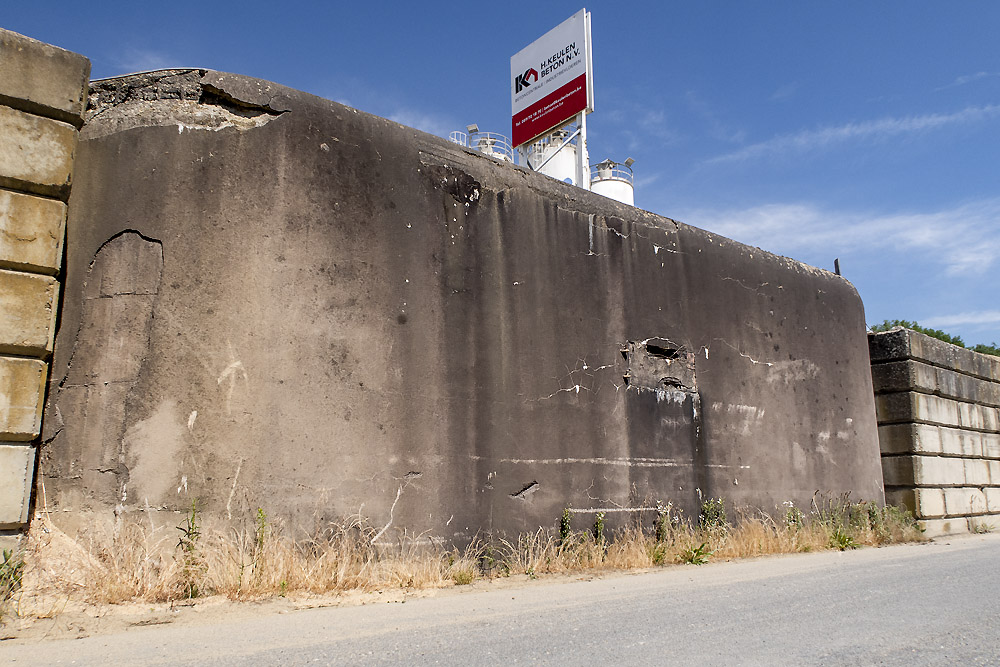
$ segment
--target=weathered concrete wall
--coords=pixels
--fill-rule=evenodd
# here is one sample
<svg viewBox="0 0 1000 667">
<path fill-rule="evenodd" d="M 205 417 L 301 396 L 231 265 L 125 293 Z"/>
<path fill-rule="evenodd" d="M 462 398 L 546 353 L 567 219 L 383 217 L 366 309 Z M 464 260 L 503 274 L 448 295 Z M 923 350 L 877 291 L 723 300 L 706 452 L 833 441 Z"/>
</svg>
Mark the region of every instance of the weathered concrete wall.
<svg viewBox="0 0 1000 667">
<path fill-rule="evenodd" d="M 1000 358 L 974 352 L 910 330 L 901 329 L 869 335 L 869 340 L 887 501 L 910 507 L 930 535 L 972 531 L 981 525 L 1000 527 Z"/>
<path fill-rule="evenodd" d="M 38 438 L 40 433 L 45 387 L 56 324 L 66 213 L 66 200 L 70 189 L 78 126 L 82 125 L 90 65 L 88 59 L 0 28 L 0 530 L 20 529 L 28 520 Z"/>
<path fill-rule="evenodd" d="M 839 277 L 583 191 L 353 109 L 266 82 L 212 71 L 165 71 L 95 84 L 71 202 L 64 309 L 57 343 L 41 470 L 51 505 L 65 524 L 80 511 L 110 508 L 184 511 L 196 496 L 208 515 L 234 517 L 257 506 L 306 532 L 356 512 L 383 526 L 461 540 L 481 530 L 518 531 L 553 525 L 567 506 L 589 523 L 594 511 L 649 507 L 661 499 L 696 514 L 699 494 L 769 508 L 789 499 L 804 506 L 816 491 L 883 499 L 862 302 L 851 285 Z"/>
</svg>

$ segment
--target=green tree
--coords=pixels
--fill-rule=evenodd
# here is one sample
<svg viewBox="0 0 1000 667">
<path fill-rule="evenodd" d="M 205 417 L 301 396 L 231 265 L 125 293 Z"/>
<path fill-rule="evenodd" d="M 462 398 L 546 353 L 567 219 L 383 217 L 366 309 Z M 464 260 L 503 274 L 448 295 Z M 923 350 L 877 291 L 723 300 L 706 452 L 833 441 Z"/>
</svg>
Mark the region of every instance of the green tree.
<svg viewBox="0 0 1000 667">
<path fill-rule="evenodd" d="M 991 345 L 983 344 L 978 344 L 970 348 L 974 351 L 995 356 L 1000 356 L 1000 347 L 997 342 L 993 342 Z"/>
</svg>

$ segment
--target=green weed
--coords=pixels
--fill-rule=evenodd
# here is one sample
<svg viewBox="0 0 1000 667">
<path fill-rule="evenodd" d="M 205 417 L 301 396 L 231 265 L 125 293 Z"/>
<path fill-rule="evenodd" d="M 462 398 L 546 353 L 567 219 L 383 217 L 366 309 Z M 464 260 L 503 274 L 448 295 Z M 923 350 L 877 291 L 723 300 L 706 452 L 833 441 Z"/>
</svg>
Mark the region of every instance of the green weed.
<svg viewBox="0 0 1000 667">
<path fill-rule="evenodd" d="M 714 551 L 708 548 L 708 542 L 703 542 L 697 546 L 692 546 L 682 549 L 678 555 L 678 561 L 681 563 L 697 565 L 707 564 Z"/>
</svg>

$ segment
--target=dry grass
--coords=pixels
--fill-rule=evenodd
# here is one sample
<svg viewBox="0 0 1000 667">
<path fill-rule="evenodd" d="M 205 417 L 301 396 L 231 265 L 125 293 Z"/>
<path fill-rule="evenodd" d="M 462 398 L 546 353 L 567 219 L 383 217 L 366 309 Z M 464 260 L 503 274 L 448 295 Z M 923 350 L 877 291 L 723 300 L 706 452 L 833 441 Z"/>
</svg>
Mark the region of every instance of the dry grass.
<svg viewBox="0 0 1000 667">
<path fill-rule="evenodd" d="M 780 518 L 759 511 L 739 510 L 732 525 L 716 514 L 705 526 L 686 520 L 664 506 L 653 526 L 633 524 L 596 538 L 593 529 L 573 531 L 566 522 L 561 536 L 542 529 L 509 539 L 497 536 L 479 538 L 463 550 L 450 549 L 402 534 L 394 545 L 372 544 L 377 531 L 361 518 L 350 519 L 305 542 L 290 540 L 261 512 L 238 528 L 204 530 L 195 508 L 180 526 L 154 526 L 139 520 L 119 520 L 111 527 L 74 543 L 42 518 L 34 523 L 29 543 L 21 601 L 43 593 L 101 605 L 134 601 L 159 602 L 211 595 L 246 600 L 290 594 L 432 588 L 469 584 L 479 579 L 513 575 L 537 575 L 603 569 L 637 569 L 685 562 L 697 564 L 714 560 L 923 540 L 911 516 L 894 508 L 880 508 L 873 503 L 851 503 L 844 498 L 822 504 L 815 503 L 808 516 L 790 506 Z M 45 614 L 37 605 L 25 604 L 21 613 Z M 53 551 L 57 537 L 63 548 Z"/>
</svg>

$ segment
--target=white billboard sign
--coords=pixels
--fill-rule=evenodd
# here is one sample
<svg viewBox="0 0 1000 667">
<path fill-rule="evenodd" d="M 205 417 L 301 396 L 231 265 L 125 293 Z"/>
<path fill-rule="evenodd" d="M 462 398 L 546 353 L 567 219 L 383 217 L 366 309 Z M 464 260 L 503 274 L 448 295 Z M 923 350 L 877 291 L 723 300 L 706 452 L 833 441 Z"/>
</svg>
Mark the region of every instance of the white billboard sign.
<svg viewBox="0 0 1000 667">
<path fill-rule="evenodd" d="M 528 142 L 570 119 L 578 113 L 593 111 L 593 96 L 590 13 L 582 9 L 571 17 L 551 30 L 511 58 L 512 138 L 515 147 Z"/>
</svg>

